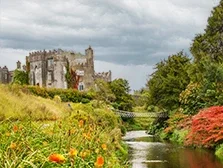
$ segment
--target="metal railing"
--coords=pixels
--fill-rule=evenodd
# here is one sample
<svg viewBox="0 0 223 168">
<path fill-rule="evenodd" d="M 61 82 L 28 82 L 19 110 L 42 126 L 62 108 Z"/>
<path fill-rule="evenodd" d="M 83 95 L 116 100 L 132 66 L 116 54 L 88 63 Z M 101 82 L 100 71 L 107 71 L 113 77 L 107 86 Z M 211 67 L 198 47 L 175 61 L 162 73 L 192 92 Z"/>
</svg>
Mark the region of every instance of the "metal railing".
<svg viewBox="0 0 223 168">
<path fill-rule="evenodd" d="M 162 117 L 166 117 L 164 118 L 168 117 L 168 113 L 164 112 L 131 112 L 125 111 L 114 109 L 112 109 L 116 115 L 120 115 L 121 117 L 130 118 L 137 118 L 135 117 L 142 118 L 151 118 Z"/>
</svg>

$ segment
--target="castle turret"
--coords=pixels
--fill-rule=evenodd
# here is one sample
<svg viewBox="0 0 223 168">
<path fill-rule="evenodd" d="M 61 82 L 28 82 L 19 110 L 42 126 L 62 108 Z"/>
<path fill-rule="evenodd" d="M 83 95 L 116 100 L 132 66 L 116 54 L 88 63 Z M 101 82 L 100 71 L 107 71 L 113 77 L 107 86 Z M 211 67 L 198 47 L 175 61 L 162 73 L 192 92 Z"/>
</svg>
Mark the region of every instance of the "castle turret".
<svg viewBox="0 0 223 168">
<path fill-rule="evenodd" d="M 93 58 L 93 50 L 90 45 L 89 48 L 85 50 L 85 53 L 88 58 Z"/>
<path fill-rule="evenodd" d="M 90 68 L 91 66 L 91 70 L 93 74 L 94 72 L 94 55 L 93 50 L 90 45 L 89 48 L 85 50 L 85 54 L 87 57 L 87 63 Z"/>
<path fill-rule="evenodd" d="M 17 69 L 21 69 L 21 62 L 19 60 L 17 63 Z"/>
</svg>

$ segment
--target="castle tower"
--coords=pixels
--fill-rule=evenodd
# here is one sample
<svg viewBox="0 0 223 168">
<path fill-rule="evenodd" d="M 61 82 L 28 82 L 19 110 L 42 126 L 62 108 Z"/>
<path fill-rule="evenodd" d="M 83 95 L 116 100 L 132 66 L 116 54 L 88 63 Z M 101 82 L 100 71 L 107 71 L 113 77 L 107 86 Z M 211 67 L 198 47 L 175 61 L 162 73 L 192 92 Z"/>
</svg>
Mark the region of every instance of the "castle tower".
<svg viewBox="0 0 223 168">
<path fill-rule="evenodd" d="M 89 68 L 90 66 L 92 73 L 94 73 L 94 55 L 93 50 L 90 45 L 89 48 L 85 50 L 85 54 L 87 58 L 87 63 Z"/>
<path fill-rule="evenodd" d="M 19 60 L 17 63 L 17 69 L 21 69 L 21 62 Z"/>
</svg>

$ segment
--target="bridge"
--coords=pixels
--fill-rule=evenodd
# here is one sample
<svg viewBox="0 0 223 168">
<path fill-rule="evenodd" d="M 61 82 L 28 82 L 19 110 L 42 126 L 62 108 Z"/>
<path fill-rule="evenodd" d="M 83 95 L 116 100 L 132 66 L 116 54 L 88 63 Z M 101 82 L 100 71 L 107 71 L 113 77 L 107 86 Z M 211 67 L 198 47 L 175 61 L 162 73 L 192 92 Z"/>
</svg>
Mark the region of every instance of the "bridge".
<svg viewBox="0 0 223 168">
<path fill-rule="evenodd" d="M 161 117 L 165 118 L 168 117 L 168 113 L 164 112 L 131 112 L 125 111 L 114 109 L 111 110 L 117 115 L 120 115 L 121 117 L 130 118 L 154 118 Z"/>
</svg>

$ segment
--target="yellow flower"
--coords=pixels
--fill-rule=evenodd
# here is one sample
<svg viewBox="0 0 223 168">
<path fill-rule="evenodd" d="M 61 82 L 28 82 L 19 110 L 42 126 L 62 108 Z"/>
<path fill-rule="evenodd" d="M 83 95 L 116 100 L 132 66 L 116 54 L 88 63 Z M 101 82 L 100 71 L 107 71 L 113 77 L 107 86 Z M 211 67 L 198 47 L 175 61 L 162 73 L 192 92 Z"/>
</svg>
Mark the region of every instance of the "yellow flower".
<svg viewBox="0 0 223 168">
<path fill-rule="evenodd" d="M 71 134 L 74 134 L 76 131 L 73 127 L 70 131 Z"/>
<path fill-rule="evenodd" d="M 11 149 L 16 149 L 17 146 L 16 143 L 11 143 L 10 146 Z"/>
<path fill-rule="evenodd" d="M 104 164 L 104 158 L 102 156 L 98 156 L 96 162 L 95 163 L 95 167 L 97 168 L 101 168 Z"/>
<path fill-rule="evenodd" d="M 72 147 L 69 152 L 69 156 L 72 157 L 77 156 L 78 152 L 76 149 L 72 149 Z"/>
<path fill-rule="evenodd" d="M 85 151 L 81 151 L 83 152 L 80 152 L 80 155 L 82 159 L 86 159 L 85 158 L 87 154 Z"/>
<path fill-rule="evenodd" d="M 107 145 L 106 144 L 102 144 L 101 146 L 103 150 L 107 150 Z"/>
<path fill-rule="evenodd" d="M 11 134 L 8 132 L 6 132 L 6 136 L 9 137 Z"/>
<path fill-rule="evenodd" d="M 80 152 L 80 155 L 82 159 L 84 159 L 88 156 L 90 155 L 90 150 L 87 150 Z"/>
<path fill-rule="evenodd" d="M 57 163 L 62 163 L 66 161 L 64 160 L 66 160 L 64 156 L 60 154 L 58 154 L 54 153 L 56 154 L 51 154 L 49 157 L 49 161 Z"/>
<path fill-rule="evenodd" d="M 95 149 L 95 153 L 99 154 L 97 153 L 99 153 L 99 149 L 97 149 L 99 148 Z"/>
<path fill-rule="evenodd" d="M 83 133 L 83 135 L 86 139 L 90 140 L 91 139 L 91 135 L 88 131 L 88 133 Z"/>
</svg>

